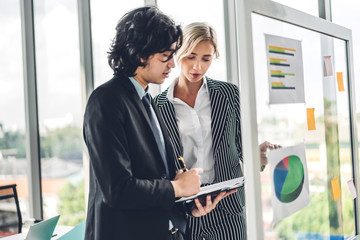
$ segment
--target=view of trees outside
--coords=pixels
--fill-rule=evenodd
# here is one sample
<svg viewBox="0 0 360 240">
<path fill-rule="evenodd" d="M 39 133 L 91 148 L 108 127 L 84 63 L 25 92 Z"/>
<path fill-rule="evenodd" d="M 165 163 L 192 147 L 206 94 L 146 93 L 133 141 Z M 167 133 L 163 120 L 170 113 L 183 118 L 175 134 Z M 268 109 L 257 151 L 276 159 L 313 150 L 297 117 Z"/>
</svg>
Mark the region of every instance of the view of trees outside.
<svg viewBox="0 0 360 240">
<path fill-rule="evenodd" d="M 81 159 L 83 148 L 83 143 L 81 131 L 78 127 L 68 126 L 63 128 L 50 131 L 47 136 L 41 136 L 41 159 L 48 159 L 43 162 L 42 169 L 46 173 L 42 180 L 43 194 L 52 200 L 46 202 L 44 207 L 55 213 L 62 214 L 59 223 L 63 225 L 75 225 L 85 219 L 84 179 L 78 177 L 78 172 L 83 168 Z M 25 134 L 21 131 L 1 131 L 2 125 L 0 123 L 0 149 L 2 153 L 0 156 L 0 185 L 16 183 L 20 199 L 20 203 L 23 203 L 23 198 L 28 197 L 28 189 L 25 180 L 27 175 L 25 147 Z M 20 204 L 24 220 L 28 219 L 27 207 L 25 204 Z M 4 179 L 7 175 L 10 179 Z"/>
<path fill-rule="evenodd" d="M 85 215 L 86 211 L 85 206 L 85 201 L 84 190 L 85 188 L 84 183 L 84 179 L 75 185 L 68 183 L 60 190 L 59 195 L 60 202 L 57 206 L 59 214 L 63 216 L 59 221 L 59 225 L 67 225 L 74 226 L 76 225 L 85 219 Z"/>
<path fill-rule="evenodd" d="M 67 219 L 77 219 L 78 213 L 69 211 L 58 212 L 64 208 L 58 208 L 58 204 L 63 206 L 60 192 L 69 185 L 81 187 L 78 183 L 84 179 L 84 169 L 82 156 L 84 148 L 82 137 L 82 95 L 80 73 L 80 60 L 78 14 L 77 2 L 72 0 L 34 0 L 34 13 L 37 85 L 41 159 L 41 173 L 43 208 L 45 219 L 61 214 L 60 220 L 64 225 Z M 75 194 L 72 201 L 78 201 Z M 84 188 L 77 190 L 84 192 Z M 85 203 L 81 200 L 80 204 Z"/>
<path fill-rule="evenodd" d="M 63 206 L 59 194 L 62 189 L 69 184 L 79 187 L 84 187 L 78 184 L 84 177 L 82 161 L 83 146 L 82 133 L 82 120 L 80 80 L 80 72 L 77 19 L 77 3 L 71 0 L 53 1 L 36 0 L 34 4 L 35 14 L 35 35 L 36 41 L 39 117 L 42 178 L 42 183 L 44 210 L 44 219 L 59 213 L 57 205 Z M 0 25 L 2 32 L 0 39 L 1 64 L 0 81 L 0 113 L 0 185 L 16 183 L 23 219 L 29 218 L 28 195 L 28 162 L 25 149 L 25 130 L 24 89 L 21 34 L 20 1 L 5 0 L 0 2 Z M 70 211 L 64 211 L 62 206 L 60 210 L 65 214 L 59 219 L 71 219 Z M 79 203 L 84 204 L 84 199 Z M 76 196 L 72 199 L 76 202 Z"/>
<path fill-rule="evenodd" d="M 1 31 L 0 38 L 0 115 L 0 185 L 6 185 L 16 183 L 20 199 L 20 207 L 24 218 L 28 217 L 28 210 L 29 206 L 28 195 L 28 187 L 27 170 L 28 166 L 26 161 L 25 144 L 25 131 L 24 88 L 22 58 L 21 25 L 20 16 L 20 1 L 2 0 L 0 3 L 0 27 Z M 14 212 L 17 210 L 8 205 L 0 203 L 0 211 Z"/>
</svg>

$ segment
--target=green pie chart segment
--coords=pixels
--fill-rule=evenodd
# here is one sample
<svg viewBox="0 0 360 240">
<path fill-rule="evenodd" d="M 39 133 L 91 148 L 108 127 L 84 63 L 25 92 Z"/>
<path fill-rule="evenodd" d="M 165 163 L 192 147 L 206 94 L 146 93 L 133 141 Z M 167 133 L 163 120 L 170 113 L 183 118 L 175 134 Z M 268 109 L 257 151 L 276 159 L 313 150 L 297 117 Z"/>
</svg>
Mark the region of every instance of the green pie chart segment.
<svg viewBox="0 0 360 240">
<path fill-rule="evenodd" d="M 295 200 L 300 194 L 302 190 L 304 182 L 304 168 L 300 158 L 295 155 L 290 155 L 281 160 L 276 166 L 274 170 L 274 174 L 273 176 L 274 180 L 275 192 L 278 200 L 284 203 L 289 203 Z"/>
</svg>

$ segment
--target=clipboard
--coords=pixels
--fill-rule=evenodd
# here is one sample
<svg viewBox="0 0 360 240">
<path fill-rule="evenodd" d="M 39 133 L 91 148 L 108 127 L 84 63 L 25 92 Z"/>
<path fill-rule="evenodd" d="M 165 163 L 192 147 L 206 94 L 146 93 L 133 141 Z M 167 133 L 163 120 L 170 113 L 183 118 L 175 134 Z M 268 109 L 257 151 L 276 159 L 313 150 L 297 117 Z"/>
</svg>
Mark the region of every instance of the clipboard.
<svg viewBox="0 0 360 240">
<path fill-rule="evenodd" d="M 218 183 L 217 183 L 202 187 L 201 188 L 200 192 L 198 194 L 187 197 L 183 197 L 176 200 L 175 199 L 175 203 L 182 202 L 186 201 L 185 202 L 187 203 L 192 201 L 196 198 L 197 198 L 210 194 L 219 194 L 220 192 L 227 191 L 231 191 L 229 190 L 240 188 L 244 186 L 244 181 L 245 181 L 244 177 L 240 177 L 238 178 L 237 178 Z"/>
</svg>

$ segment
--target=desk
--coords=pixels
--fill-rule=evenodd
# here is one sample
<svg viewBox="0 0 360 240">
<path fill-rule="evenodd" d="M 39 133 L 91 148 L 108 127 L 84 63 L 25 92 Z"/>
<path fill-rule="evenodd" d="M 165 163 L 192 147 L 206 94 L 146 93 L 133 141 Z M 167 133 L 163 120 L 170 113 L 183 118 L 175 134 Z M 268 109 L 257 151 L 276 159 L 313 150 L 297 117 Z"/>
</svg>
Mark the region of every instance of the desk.
<svg viewBox="0 0 360 240">
<path fill-rule="evenodd" d="M 52 240 L 55 240 L 59 238 L 72 229 L 73 229 L 73 226 L 56 226 L 53 234 L 58 234 L 50 239 Z M 24 240 L 26 238 L 27 232 L 23 232 L 18 234 L 6 237 L 1 238 L 1 240 Z"/>
</svg>

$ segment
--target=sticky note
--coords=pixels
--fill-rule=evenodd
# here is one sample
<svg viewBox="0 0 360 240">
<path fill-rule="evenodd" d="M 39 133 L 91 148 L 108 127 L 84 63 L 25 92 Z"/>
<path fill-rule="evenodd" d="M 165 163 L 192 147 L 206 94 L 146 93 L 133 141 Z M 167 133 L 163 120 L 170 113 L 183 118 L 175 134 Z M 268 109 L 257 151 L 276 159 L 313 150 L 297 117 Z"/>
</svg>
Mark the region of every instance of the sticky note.
<svg viewBox="0 0 360 240">
<path fill-rule="evenodd" d="M 341 197 L 341 193 L 340 188 L 338 177 L 335 177 L 335 178 L 331 180 L 332 194 L 335 201 Z"/>
<path fill-rule="evenodd" d="M 343 73 L 341 72 L 337 72 L 337 77 L 338 89 L 339 93 L 341 91 L 346 91 L 344 90 L 343 77 Z"/>
<path fill-rule="evenodd" d="M 315 108 L 307 108 L 307 120 L 308 130 L 316 130 L 315 122 L 314 109 Z"/>
<path fill-rule="evenodd" d="M 357 196 L 357 194 L 353 180 L 354 179 L 349 179 L 351 180 L 347 181 L 348 187 L 352 197 L 352 199 L 355 199 Z"/>
<path fill-rule="evenodd" d="M 331 76 L 333 75 L 332 64 L 331 60 L 331 56 L 324 56 L 324 61 L 325 69 L 324 76 Z"/>
</svg>

